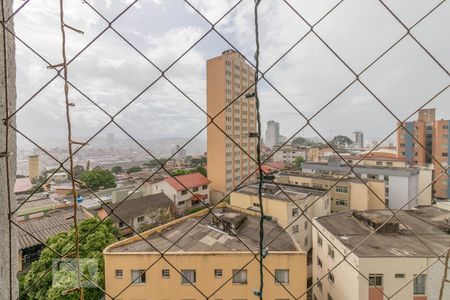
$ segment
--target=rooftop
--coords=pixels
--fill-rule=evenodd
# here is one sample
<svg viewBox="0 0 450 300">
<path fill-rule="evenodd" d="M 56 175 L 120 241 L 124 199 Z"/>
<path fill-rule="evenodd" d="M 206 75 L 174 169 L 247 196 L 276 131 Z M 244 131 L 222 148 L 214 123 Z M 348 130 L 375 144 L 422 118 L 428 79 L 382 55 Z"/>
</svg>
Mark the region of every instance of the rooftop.
<svg viewBox="0 0 450 300">
<path fill-rule="evenodd" d="M 372 166 L 356 165 L 353 169 L 356 173 L 361 172 L 364 170 L 370 170 L 371 174 L 385 175 L 408 176 L 415 175 L 419 173 L 419 169 L 410 167 L 396 167 L 376 166 Z M 302 164 L 302 169 L 310 169 L 322 171 L 326 171 L 341 172 L 346 173 L 350 171 L 350 167 L 346 164 L 342 162 L 338 161 L 334 161 L 330 162 L 306 162 Z"/>
<path fill-rule="evenodd" d="M 438 208 L 433 206 L 425 206 L 407 210 L 402 210 L 376 233 L 372 236 L 353 252 L 360 257 L 433 257 L 441 253 L 447 249 L 450 242 L 450 236 L 447 221 L 450 216 L 450 212 Z M 316 221 L 337 238 L 344 245 L 350 250 L 359 245 L 371 233 L 393 214 L 388 210 L 373 210 L 363 212 L 345 211 L 317 218 Z M 406 225 L 410 230 L 405 227 Z"/>
<path fill-rule="evenodd" d="M 109 204 L 109 207 L 103 204 L 102 208 L 109 214 L 111 211 L 110 207 L 114 209 L 114 213 L 110 216 L 113 220 L 119 222 L 119 220 L 114 214 L 115 214 L 125 221 L 137 217 L 142 216 L 146 210 L 151 210 L 159 208 L 170 208 L 173 204 L 172 200 L 163 193 L 159 193 L 137 198 L 130 198 L 122 205 L 121 202 L 113 204 Z"/>
<path fill-rule="evenodd" d="M 195 214 L 179 219 L 143 234 L 148 242 L 162 252 L 170 248 L 170 253 L 197 252 L 220 252 L 249 251 L 245 244 L 253 251 L 259 251 L 259 235 L 257 234 L 259 226 L 259 217 L 239 210 L 226 207 L 214 209 L 213 213 L 222 220 L 223 223 L 232 224 L 231 226 L 236 228 L 235 233 L 226 231 L 212 214 L 205 215 L 208 211 L 204 210 Z M 268 220 L 264 222 L 265 240 L 268 242 L 278 235 L 274 242 L 269 245 L 269 251 L 300 251 L 295 243 L 287 232 L 283 231 L 281 227 L 274 222 Z M 128 239 L 121 241 L 105 249 L 105 252 L 155 252 L 155 249 L 139 237 L 133 237 Z M 179 239 L 175 246 L 170 247 Z"/>
<path fill-rule="evenodd" d="M 371 181 L 376 181 L 383 182 L 382 180 L 374 179 L 363 178 L 359 179 L 359 178 L 345 176 L 347 177 L 343 178 L 342 178 L 331 175 L 316 173 L 307 173 L 295 171 L 283 171 L 279 173 L 279 176 L 294 176 L 301 177 L 314 178 L 319 179 L 336 181 L 343 182 L 353 182 L 362 183 L 362 181 L 366 182 Z"/>
<path fill-rule="evenodd" d="M 286 201 L 291 201 L 291 199 L 295 201 L 300 200 L 307 199 L 311 195 L 322 195 L 324 190 L 323 189 L 303 187 L 292 185 L 284 184 L 280 184 L 276 185 L 271 183 L 263 183 L 263 196 L 267 198 L 271 198 Z M 259 188 L 258 184 L 251 184 L 240 188 L 235 191 L 237 193 L 243 193 L 251 195 L 258 195 Z M 287 198 L 286 194 L 289 196 Z"/>
<path fill-rule="evenodd" d="M 192 173 L 190 174 L 175 176 L 176 180 L 172 177 L 168 177 L 164 179 L 169 184 L 178 191 L 184 190 L 187 188 L 191 188 L 209 184 L 210 182 L 207 178 L 200 173 Z"/>
<path fill-rule="evenodd" d="M 41 245 L 41 242 L 45 242 L 48 238 L 58 233 L 65 232 L 69 230 L 73 225 L 73 206 L 65 208 L 57 209 L 46 213 L 40 217 L 19 222 L 19 225 L 25 230 L 19 229 L 18 232 L 19 246 L 21 250 L 36 245 Z M 92 217 L 84 211 L 79 208 L 77 215 L 78 222 Z M 33 236 L 37 238 L 36 240 Z"/>
<path fill-rule="evenodd" d="M 14 189 L 14 193 L 21 193 L 26 192 L 32 188 L 33 186 L 33 185 L 28 177 L 24 177 L 26 178 L 17 178 L 15 182 Z"/>
</svg>

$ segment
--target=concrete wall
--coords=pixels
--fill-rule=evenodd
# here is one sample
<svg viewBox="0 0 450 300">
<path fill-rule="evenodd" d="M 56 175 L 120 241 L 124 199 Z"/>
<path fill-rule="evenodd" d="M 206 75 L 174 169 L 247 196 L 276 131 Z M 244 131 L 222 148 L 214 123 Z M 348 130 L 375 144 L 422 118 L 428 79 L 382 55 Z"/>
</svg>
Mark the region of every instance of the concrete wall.
<svg viewBox="0 0 450 300">
<path fill-rule="evenodd" d="M 8 151 L 9 157 L 0 157 L 0 299 L 16 299 L 18 295 L 18 289 L 16 277 L 16 273 L 18 269 L 18 264 L 17 255 L 18 251 L 17 236 L 17 228 L 9 222 L 9 213 L 11 208 L 13 211 L 16 206 L 16 200 L 13 193 L 15 180 L 16 168 L 16 136 L 14 131 L 9 127 L 9 131 L 2 121 L 6 116 L 6 103 L 9 108 L 8 114 L 11 114 L 16 108 L 16 95 L 15 82 L 16 78 L 15 55 L 15 48 L 14 39 L 11 35 L 7 33 L 6 38 L 6 52 L 3 44 L 3 30 L 0 30 L 1 39 L 0 66 L 0 144 L 0 152 Z M 6 16 L 12 15 L 12 0 L 5 0 L 3 9 Z M 6 160 L 8 160 L 9 174 L 10 179 L 9 184 L 10 197 L 11 201 L 8 201 L 8 189 Z M 6 24 L 10 31 L 14 31 L 13 24 L 13 19 Z M 6 139 L 7 129 L 9 144 L 6 150 Z M 15 126 L 15 118 L 10 120 L 11 124 Z M 5 74 L 5 54 L 6 53 L 6 67 L 7 73 Z M 5 91 L 5 82 L 8 88 Z M 12 266 L 10 263 L 10 258 L 12 258 Z M 9 239 L 10 233 L 12 238 Z"/>
<path fill-rule="evenodd" d="M 417 194 L 418 184 L 418 175 L 414 175 L 409 177 L 399 176 L 389 176 L 389 207 L 393 209 L 397 209 L 401 207 L 411 199 Z M 417 199 L 411 201 L 408 205 L 404 207 L 405 209 L 410 208 L 415 206 Z"/>
</svg>

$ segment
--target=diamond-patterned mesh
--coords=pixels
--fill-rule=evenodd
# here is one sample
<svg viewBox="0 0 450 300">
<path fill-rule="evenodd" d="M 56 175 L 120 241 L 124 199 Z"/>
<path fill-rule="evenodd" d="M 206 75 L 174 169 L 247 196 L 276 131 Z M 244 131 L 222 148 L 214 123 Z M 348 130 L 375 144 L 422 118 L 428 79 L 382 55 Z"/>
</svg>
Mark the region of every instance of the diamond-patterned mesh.
<svg viewBox="0 0 450 300">
<path fill-rule="evenodd" d="M 296 42 L 285 43 L 281 32 L 278 42 L 282 45 L 267 55 L 263 44 L 256 46 L 257 54 L 253 60 L 242 43 L 252 43 L 253 39 L 236 40 L 227 29 L 231 16 L 245 20 L 239 12 L 254 8 L 255 30 L 250 34 L 273 30 L 266 22 L 267 12 L 257 20 L 258 5 L 262 1 L 226 1 L 226 9 L 217 3 L 217 10 L 208 11 L 206 2 L 185 0 L 179 2 L 189 7 L 193 16 L 198 17 L 203 23 L 205 31 L 196 33 L 196 37 L 188 37 L 188 47 L 175 55 L 171 61 L 159 61 L 157 55 L 142 50 L 141 38 L 121 30 L 121 22 L 132 21 L 129 12 L 139 6 L 141 1 L 112 2 L 108 11 L 102 11 L 93 0 L 76 4 L 87 7 L 90 15 L 100 19 L 105 24 L 103 29 L 90 36 L 90 40 L 67 59 L 65 43 L 70 41 L 70 33 L 83 34 L 80 30 L 65 23 L 65 16 L 70 12 L 63 0 L 60 0 L 60 19 L 58 23 L 62 40 L 62 53 L 43 53 L 40 47 L 18 35 L 6 25 L 25 10 L 31 1 L 27 0 L 22 2 L 9 17 L 3 13 L 2 24 L 4 35 L 10 35 L 41 64 L 51 70 L 38 70 L 54 74 L 12 112 L 6 114 L 6 122 L 2 125 L 12 130 L 54 160 L 58 166 L 48 178 L 62 170 L 73 175 L 74 156 L 80 153 L 109 126 L 114 126 L 117 130 L 141 149 L 143 154 L 160 164 L 156 171 L 138 186 L 121 202 L 113 208 L 94 191 L 72 176 L 73 190 L 78 183 L 88 190 L 91 195 L 110 210 L 109 216 L 114 216 L 145 242 L 158 254 L 158 258 L 149 266 L 141 266 L 144 272 L 152 272 L 155 265 L 161 261 L 165 262 L 197 291 L 200 298 L 211 299 L 231 281 L 232 277 L 223 282 L 213 293 L 206 293 L 184 276 L 179 267 L 167 258 L 166 254 L 203 220 L 214 213 L 214 209 L 226 199 L 235 189 L 225 195 L 222 200 L 211 206 L 206 203 L 172 175 L 166 163 L 202 134 L 208 126 L 215 127 L 223 134 L 243 153 L 258 166 L 242 182 L 259 173 L 260 183 L 265 172 L 260 168 L 302 131 L 309 130 L 320 138 L 348 167 L 348 171 L 314 201 L 302 209 L 283 188 L 280 184 L 264 175 L 301 213 L 278 234 L 270 240 L 263 240 L 260 235 L 260 252 L 254 251 L 236 236 L 252 257 L 240 270 L 255 262 L 260 266 L 260 293 L 263 293 L 264 276 L 275 280 L 275 274 L 265 266 L 262 250 L 272 244 L 298 220 L 303 217 L 318 233 L 322 233 L 306 212 L 318 201 L 324 197 L 344 179 L 351 175 L 363 183 L 384 206 L 384 201 L 354 169 L 401 128 L 424 150 L 429 151 L 405 125 L 407 120 L 447 91 L 450 85 L 449 71 L 441 60 L 427 45 L 414 35 L 413 31 L 447 5 L 446 0 L 440 2 L 429 8 L 413 22 L 405 22 L 401 16 L 403 12 L 390 3 L 383 1 L 370 1 L 371 8 L 381 11 L 388 20 L 384 26 L 379 26 L 378 34 L 389 34 L 389 43 L 378 49 L 377 54 L 365 61 L 353 62 L 347 53 L 342 52 L 343 47 L 350 48 L 355 45 L 342 45 L 338 37 L 330 37 L 323 33 L 323 27 L 334 26 L 342 12 L 350 9 L 344 0 L 330 1 L 317 17 L 305 16 L 309 9 L 293 1 L 278 1 L 276 7 L 292 20 L 298 23 L 298 28 L 284 28 L 289 35 L 291 30 Z M 166 249 L 159 249 L 127 223 L 117 212 L 117 208 L 128 203 L 134 193 L 161 172 L 171 176 L 205 207 L 208 213 L 199 218 L 187 232 Z M 256 70 L 256 82 L 237 96 L 216 115 L 209 115 L 194 93 L 176 79 L 171 72 L 198 47 L 211 37 L 233 49 L 251 66 Z M 208 119 L 208 124 L 200 126 L 195 134 L 168 158 L 164 159 L 155 154 L 127 127 L 127 111 L 137 105 L 148 94 L 168 87 L 180 94 L 185 102 L 195 107 L 197 112 Z M 302 126 L 291 128 L 292 132 L 285 142 L 263 159 L 251 155 L 223 129 L 215 123 L 215 119 L 241 97 L 254 92 L 258 102 L 257 85 L 265 85 L 286 109 L 285 114 L 292 114 Z M 371 100 L 372 104 L 399 124 L 382 140 L 355 163 L 349 163 L 325 137 L 325 129 L 321 128 L 321 116 L 333 116 L 335 107 L 346 106 L 340 102 L 344 94 L 351 93 L 353 89 L 361 89 Z M 370 75 L 388 56 L 406 41 L 421 51 L 423 60 L 430 60 L 445 77 L 445 85 L 439 87 L 438 91 L 420 98 L 420 106 L 409 110 L 405 107 L 398 113 L 382 93 L 371 87 Z M 334 88 L 329 97 L 318 102 L 313 113 L 307 111 L 286 86 L 272 74 L 294 55 L 300 57 L 307 43 L 313 43 L 326 53 L 327 59 L 337 61 L 349 80 L 337 79 L 343 85 Z M 90 55 L 88 51 L 97 46 L 102 48 L 101 39 L 116 38 L 117 49 L 107 49 L 127 58 L 140 61 L 150 78 L 136 79 L 130 82 L 123 78 L 123 84 L 135 84 L 139 92 L 134 95 L 118 95 L 119 107 L 110 107 L 100 100 L 95 90 L 91 90 L 87 81 L 72 74 L 82 72 L 83 57 Z M 64 93 L 67 124 L 56 124 L 69 128 L 67 138 L 69 156 L 61 159 L 42 146 L 32 133 L 28 133 L 10 121 L 33 104 L 48 88 L 60 88 Z M 106 123 L 83 141 L 75 141 L 71 135 L 72 124 L 76 128 L 69 91 L 76 94 L 86 106 L 92 107 Z M 333 249 L 342 257 L 327 273 L 313 282 L 303 294 L 297 295 L 291 292 L 290 285 L 279 283 L 292 299 L 301 299 L 340 265 L 347 264 L 366 280 L 370 280 L 348 259 L 351 254 L 375 235 L 383 226 L 379 226 L 350 251 L 343 254 L 338 248 Z M 77 219 L 77 202 L 74 197 L 74 212 L 75 240 L 65 253 L 59 253 L 31 234 L 12 218 L 10 222 L 60 257 L 79 256 L 79 244 L 90 236 L 107 217 L 90 231 L 78 236 Z M 396 215 L 441 178 L 448 176 L 448 166 L 443 165 L 432 153 L 427 153 L 442 170 L 432 181 L 401 207 L 395 210 L 388 208 L 390 215 L 383 225 L 394 219 L 409 230 Z M 448 250 L 439 253 L 411 231 L 417 241 L 434 254 L 436 258 L 412 279 L 400 286 L 394 294 L 386 295 L 382 289 L 376 288 L 387 299 L 393 299 L 418 276 L 437 263 L 448 264 L 442 259 Z M 376 38 L 359 32 L 355 42 L 361 51 L 370 46 L 378 46 Z M 18 211 L 47 182 L 43 182 L 26 200 L 10 213 L 15 217 Z M 115 295 L 105 294 L 112 299 L 118 299 L 132 285 L 136 278 Z M 84 278 L 102 290 L 102 288 L 78 271 L 78 284 Z M 78 293 L 80 299 L 84 299 L 83 290 L 80 285 L 71 293 Z M 261 99 L 262 106 L 257 109 L 259 123 L 259 113 L 264 114 L 264 103 L 270 99 Z M 40 280 L 52 272 L 53 264 L 30 288 Z M 344 22 L 347 29 L 355 26 L 350 22 Z M 322 234 L 330 245 L 334 242 Z M 265 216 L 261 214 L 261 230 Z M 261 54 L 261 65 L 259 65 L 259 50 Z M 258 125 L 258 137 L 262 131 Z M 225 228 L 229 227 L 218 218 Z"/>
</svg>

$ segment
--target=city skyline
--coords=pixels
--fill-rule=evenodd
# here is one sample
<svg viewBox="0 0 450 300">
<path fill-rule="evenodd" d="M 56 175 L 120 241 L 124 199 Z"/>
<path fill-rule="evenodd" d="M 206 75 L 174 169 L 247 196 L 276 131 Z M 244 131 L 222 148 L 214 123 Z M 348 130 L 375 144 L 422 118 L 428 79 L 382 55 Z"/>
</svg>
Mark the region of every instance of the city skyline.
<svg viewBox="0 0 450 300">
<path fill-rule="evenodd" d="M 114 114 L 157 77 L 158 71 L 110 29 L 69 67 L 69 79 L 84 93 L 109 113 Z M 126 12 L 127 17 L 119 18 L 113 27 L 160 67 L 165 68 L 208 30 L 208 24 L 183 1 L 142 1 Z M 266 78 L 301 112 L 310 117 L 352 81 L 352 73 L 311 33 L 266 74 Z M 445 86 L 447 76 L 411 39 L 406 38 L 361 78 L 392 112 L 403 118 L 415 111 L 422 104 Z M 331 13 L 329 19 L 317 26 L 317 31 L 356 72 L 360 71 L 401 36 L 403 29 L 375 2 L 365 6 L 355 1 L 349 1 Z M 206 126 L 206 116 L 166 80 L 161 79 L 116 118 L 117 123 L 134 137 L 141 140 L 148 136 L 189 138 Z M 234 46 L 253 63 L 253 46 L 246 37 L 251 33 L 251 3 L 244 2 L 215 27 L 233 44 L 228 44 L 214 32 L 208 34 L 172 68 L 165 75 L 199 106 L 206 111 L 206 60 Z M 395 128 L 397 120 L 357 82 L 313 119 L 310 123 L 326 138 L 342 134 L 348 136 L 357 128 L 365 133 L 365 140 L 382 139 Z M 261 70 L 265 71 L 307 31 L 308 27 L 287 5 L 274 6 L 267 2 L 261 5 Z M 17 114 L 18 128 L 38 143 L 47 139 L 65 139 L 65 126 L 55 126 L 63 121 L 62 80 L 52 82 Z M 38 51 L 51 63 L 59 63 L 59 41 L 50 37 L 56 34 L 57 4 L 48 1 L 47 5 L 29 4 L 16 15 L 16 34 Z M 288 139 L 307 122 L 264 79 L 259 85 L 261 101 L 261 119 L 263 124 L 272 119 L 278 121 Z M 53 74 L 42 61 L 22 45 L 17 42 L 18 106 L 30 98 Z M 68 4 L 71 12 L 68 16 L 70 24 L 85 31 L 84 35 L 69 33 L 68 53 L 69 59 L 105 27 L 106 23 L 85 6 Z M 73 121 L 75 136 L 90 136 L 108 122 L 108 117 L 81 95 L 72 89 L 74 102 Z M 426 22 L 414 30 L 416 35 L 446 67 L 450 64 L 442 49 L 448 48 L 449 40 L 439 38 L 443 27 L 439 25 L 447 19 L 450 5 L 446 2 L 433 19 L 437 24 Z M 411 25 L 435 3 L 412 3 L 408 10 L 400 3 L 393 4 L 407 25 Z M 317 21 L 318 17 L 333 6 L 329 4 L 308 2 L 291 4 L 297 9 L 301 8 L 309 22 Z M 368 36 L 366 43 L 343 48 L 339 45 L 346 40 L 337 30 L 352 31 L 359 36 L 363 35 L 362 29 L 355 28 L 354 24 L 363 20 Z M 193 1 L 207 17 L 216 20 L 235 3 L 230 1 L 212 5 L 201 1 Z M 437 118 L 449 118 L 444 113 L 450 110 L 448 89 L 426 107 L 437 107 Z M 111 19 L 125 7 L 97 0 L 93 5 Z M 124 133 L 112 123 L 101 134 L 113 131 L 118 139 Z M 314 137 L 318 136 L 310 127 L 299 133 L 300 136 Z M 37 35 L 41 41 L 48 37 L 49 42 L 37 43 Z M 205 129 L 198 138 L 206 138 Z M 395 143 L 395 133 L 388 139 Z M 267 17 L 269 13 L 283 18 Z M 160 26 L 150 26 L 158 21 Z M 163 21 L 170 17 L 171 22 Z"/>
</svg>

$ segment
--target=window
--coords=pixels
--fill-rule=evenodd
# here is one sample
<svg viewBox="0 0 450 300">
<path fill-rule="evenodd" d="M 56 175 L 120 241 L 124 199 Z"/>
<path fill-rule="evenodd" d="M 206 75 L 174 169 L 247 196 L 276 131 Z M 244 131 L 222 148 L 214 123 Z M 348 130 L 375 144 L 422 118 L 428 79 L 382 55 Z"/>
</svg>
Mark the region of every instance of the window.
<svg viewBox="0 0 450 300">
<path fill-rule="evenodd" d="M 297 225 L 293 225 L 292 228 L 292 233 L 298 233 L 299 231 L 299 226 Z"/>
<path fill-rule="evenodd" d="M 214 271 L 214 275 L 217 279 L 218 278 L 222 277 L 223 274 L 222 269 L 215 269 Z"/>
<path fill-rule="evenodd" d="M 192 284 L 196 282 L 196 271 L 192 269 L 187 269 L 189 270 L 181 270 L 181 284 Z"/>
<path fill-rule="evenodd" d="M 333 274 L 329 271 L 328 272 L 328 280 L 333 283 L 334 283 L 334 281 L 335 279 Z"/>
<path fill-rule="evenodd" d="M 320 258 L 318 256 L 317 259 L 317 263 L 319 267 L 322 267 L 322 262 Z"/>
<path fill-rule="evenodd" d="M 348 200 L 341 200 L 337 199 L 335 202 L 337 206 L 343 206 L 347 207 L 348 205 Z"/>
<path fill-rule="evenodd" d="M 443 158 L 444 157 L 448 157 L 448 153 L 442 153 Z"/>
<path fill-rule="evenodd" d="M 304 224 L 304 229 L 306 230 L 308 227 L 308 222 L 307 220 Z"/>
<path fill-rule="evenodd" d="M 397 273 L 396 275 L 395 273 L 395 278 L 404 278 L 405 276 L 405 274 L 401 273 Z"/>
<path fill-rule="evenodd" d="M 119 224 L 119 228 L 122 228 L 124 226 L 124 222 L 120 221 Z"/>
<path fill-rule="evenodd" d="M 203 185 L 202 188 L 204 190 L 206 190 L 208 187 L 208 185 Z"/>
<path fill-rule="evenodd" d="M 383 164 L 383 162 L 381 161 L 376 161 L 376 165 L 378 166 L 382 166 Z"/>
<path fill-rule="evenodd" d="M 146 277 L 145 270 L 141 269 L 137 270 L 131 270 L 131 276 L 132 284 L 136 285 L 139 284 L 145 284 L 146 282 Z"/>
<path fill-rule="evenodd" d="M 179 201 L 178 204 L 178 206 L 181 206 L 185 204 L 185 201 Z"/>
<path fill-rule="evenodd" d="M 346 193 L 348 192 L 348 188 L 347 187 L 337 186 L 336 188 L 336 192 L 342 193 Z"/>
<path fill-rule="evenodd" d="M 123 270 L 121 269 L 116 269 L 115 272 L 115 278 L 119 279 L 123 278 Z"/>
<path fill-rule="evenodd" d="M 292 217 L 293 217 L 297 216 L 299 212 L 298 208 L 292 208 Z"/>
<path fill-rule="evenodd" d="M 287 269 L 275 269 L 275 283 L 289 283 L 289 270 Z"/>
<path fill-rule="evenodd" d="M 322 283 L 319 279 L 318 277 L 317 280 L 317 286 L 322 293 Z"/>
<path fill-rule="evenodd" d="M 182 190 L 181 193 L 181 195 L 186 195 L 188 193 L 187 190 Z"/>
<path fill-rule="evenodd" d="M 304 240 L 304 246 L 307 248 L 309 240 L 308 237 L 305 237 Z"/>
<path fill-rule="evenodd" d="M 317 236 L 317 244 L 320 246 L 322 246 L 322 238 L 319 236 Z"/>
<path fill-rule="evenodd" d="M 335 255 L 334 251 L 329 245 L 328 248 L 328 256 L 329 256 L 333 259 L 334 259 L 334 255 Z"/>
<path fill-rule="evenodd" d="M 369 286 L 378 287 L 382 287 L 383 285 L 383 275 L 381 274 L 369 274 Z"/>
<path fill-rule="evenodd" d="M 393 162 L 386 162 L 386 165 L 390 167 L 394 166 L 393 165 Z"/>
<path fill-rule="evenodd" d="M 241 270 L 237 269 L 233 269 L 232 272 L 233 276 L 232 283 L 237 284 L 247 284 L 247 270 L 245 269 Z"/>
<path fill-rule="evenodd" d="M 193 190 L 193 192 L 196 192 L 200 189 L 198 187 L 194 187 Z"/>
<path fill-rule="evenodd" d="M 443 129 L 449 129 L 449 126 L 447 125 L 443 125 Z"/>
<path fill-rule="evenodd" d="M 426 276 L 425 274 L 421 274 L 414 278 L 414 295 L 425 295 L 425 288 Z"/>
<path fill-rule="evenodd" d="M 166 278 L 170 278 L 170 270 L 168 269 L 163 269 L 162 272 L 162 277 L 168 279 Z"/>
<path fill-rule="evenodd" d="M 144 216 L 140 216 L 137 218 L 137 222 L 140 223 L 144 221 Z"/>
</svg>

